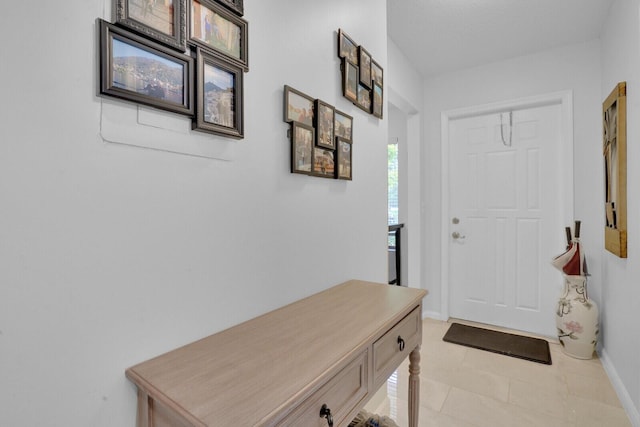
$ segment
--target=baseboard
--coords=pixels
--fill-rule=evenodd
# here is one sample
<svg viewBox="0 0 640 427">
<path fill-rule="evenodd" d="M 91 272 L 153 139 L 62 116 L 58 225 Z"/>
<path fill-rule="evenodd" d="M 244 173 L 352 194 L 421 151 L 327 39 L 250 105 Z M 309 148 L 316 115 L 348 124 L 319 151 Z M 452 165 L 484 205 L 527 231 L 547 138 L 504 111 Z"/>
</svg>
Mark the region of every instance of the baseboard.
<svg viewBox="0 0 640 427">
<path fill-rule="evenodd" d="M 423 308 L 422 319 L 428 318 L 437 320 L 441 320 L 445 321 L 449 319 L 443 319 L 441 313 L 439 312 L 428 310 L 424 310 Z"/>
<path fill-rule="evenodd" d="M 638 409 L 635 405 L 624 384 L 621 380 L 612 362 L 605 349 L 604 348 L 599 352 L 599 356 L 604 369 L 608 376 L 617 394 L 620 401 L 628 416 L 633 427 L 640 427 L 640 413 Z"/>
</svg>

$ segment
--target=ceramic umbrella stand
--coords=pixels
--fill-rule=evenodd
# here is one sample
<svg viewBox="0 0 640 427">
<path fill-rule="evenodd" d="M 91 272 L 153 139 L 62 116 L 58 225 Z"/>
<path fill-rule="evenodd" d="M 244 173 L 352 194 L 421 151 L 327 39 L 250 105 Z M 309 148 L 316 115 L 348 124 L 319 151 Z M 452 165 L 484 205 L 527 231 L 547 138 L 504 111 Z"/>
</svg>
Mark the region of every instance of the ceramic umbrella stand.
<svg viewBox="0 0 640 427">
<path fill-rule="evenodd" d="M 580 231 L 580 221 L 576 221 L 573 237 L 570 228 L 566 228 L 568 244 L 566 252 L 553 259 L 552 264 L 562 272 L 565 280 L 563 293 L 558 301 L 556 316 L 556 325 L 559 339 L 563 352 L 573 357 L 581 359 L 591 359 L 597 343 L 598 327 L 598 309 L 596 304 L 588 298 L 587 289 L 587 270 L 583 252 L 579 241 Z"/>
</svg>

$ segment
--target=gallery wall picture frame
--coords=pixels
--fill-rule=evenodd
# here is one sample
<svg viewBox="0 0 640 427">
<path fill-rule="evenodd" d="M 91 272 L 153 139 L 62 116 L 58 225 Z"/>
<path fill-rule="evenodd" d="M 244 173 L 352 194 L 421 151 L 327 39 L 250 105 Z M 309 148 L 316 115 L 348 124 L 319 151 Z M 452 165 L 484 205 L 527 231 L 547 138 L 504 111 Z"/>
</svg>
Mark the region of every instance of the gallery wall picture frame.
<svg viewBox="0 0 640 427">
<path fill-rule="evenodd" d="M 352 144 L 347 140 L 338 136 L 336 138 L 336 164 L 335 171 L 337 179 L 352 180 Z"/>
<path fill-rule="evenodd" d="M 248 22 L 212 0 L 189 0 L 189 43 L 195 45 L 209 49 L 220 55 L 225 59 L 239 66 L 245 71 L 249 71 L 248 52 Z"/>
<path fill-rule="evenodd" d="M 297 122 L 292 122 L 291 133 L 291 172 L 294 173 L 310 175 L 312 171 L 312 163 L 315 138 L 315 131 L 313 127 Z"/>
<path fill-rule="evenodd" d="M 314 119 L 315 99 L 287 85 L 284 85 L 284 122 L 292 122 L 296 121 L 304 124 L 313 127 L 314 123 Z"/>
<path fill-rule="evenodd" d="M 372 76 L 371 69 L 372 60 L 371 56 L 367 50 L 360 45 L 358 49 L 359 58 L 358 62 L 360 74 L 360 83 L 366 87 L 370 89 L 371 88 Z"/>
<path fill-rule="evenodd" d="M 196 72 L 196 113 L 192 123 L 192 129 L 239 139 L 244 138 L 243 95 L 243 72 L 240 67 L 223 60 L 204 49 L 196 48 L 197 67 Z"/>
<path fill-rule="evenodd" d="M 182 114 L 193 115 L 194 110 L 193 95 L 194 80 L 193 57 L 178 53 L 173 50 L 106 21 L 98 19 L 99 33 L 99 94 Z"/>
<path fill-rule="evenodd" d="M 381 86 L 383 86 L 384 76 L 384 71 L 380 64 L 373 59 L 371 61 L 371 67 L 372 81 L 376 83 Z"/>
<path fill-rule="evenodd" d="M 354 63 L 344 58 L 343 61 L 343 83 L 342 81 L 343 95 L 344 97 L 352 102 L 357 104 L 358 100 L 358 83 L 359 79 L 358 75 L 359 73 L 358 66 Z"/>
<path fill-rule="evenodd" d="M 335 108 L 327 103 L 317 99 L 315 102 L 314 121 L 316 132 L 316 144 L 317 146 L 329 149 L 335 149 L 335 134 L 334 130 L 335 124 Z"/>
<path fill-rule="evenodd" d="M 349 142 L 353 142 L 353 117 L 335 108 L 335 122 L 334 129 L 336 137 L 340 137 Z"/>
<path fill-rule="evenodd" d="M 357 95 L 357 101 L 356 105 L 367 113 L 371 113 L 371 92 L 368 88 L 361 84 L 358 84 Z"/>
<path fill-rule="evenodd" d="M 603 147 L 605 182 L 605 249 L 621 258 L 627 258 L 627 156 L 626 125 L 627 121 L 626 100 L 626 82 L 619 82 L 602 104 L 603 132 Z"/>
<path fill-rule="evenodd" d="M 232 11 L 240 16 L 244 16 L 244 11 L 243 0 L 215 0 L 219 3 L 223 5 Z"/>
<path fill-rule="evenodd" d="M 373 115 L 381 119 L 383 118 L 383 87 L 376 82 L 374 80 L 372 83 L 373 88 L 372 89 L 372 93 L 373 97 L 371 111 Z"/>
<path fill-rule="evenodd" d="M 335 178 L 335 167 L 334 152 L 335 151 L 316 146 L 313 148 L 312 169 L 311 175 L 327 178 Z"/>
<path fill-rule="evenodd" d="M 342 29 L 338 29 L 338 39 L 337 37 L 338 44 L 337 52 L 339 58 L 345 58 L 352 63 L 357 64 L 358 62 L 358 46 Z"/>
<path fill-rule="evenodd" d="M 186 50 L 186 35 L 187 21 L 186 0 L 173 0 L 169 3 L 162 1 L 136 0 L 115 0 L 115 20 L 116 24 L 126 27 L 147 37 L 183 52 Z"/>
</svg>

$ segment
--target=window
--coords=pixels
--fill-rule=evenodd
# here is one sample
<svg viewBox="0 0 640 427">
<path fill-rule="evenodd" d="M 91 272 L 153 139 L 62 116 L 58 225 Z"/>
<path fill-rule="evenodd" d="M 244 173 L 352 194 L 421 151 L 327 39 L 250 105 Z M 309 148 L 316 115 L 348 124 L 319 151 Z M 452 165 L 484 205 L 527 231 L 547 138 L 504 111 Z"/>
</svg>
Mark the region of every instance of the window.
<svg viewBox="0 0 640 427">
<path fill-rule="evenodd" d="M 388 144 L 388 224 L 390 225 L 399 223 L 398 212 L 398 145 L 397 141 Z"/>
</svg>

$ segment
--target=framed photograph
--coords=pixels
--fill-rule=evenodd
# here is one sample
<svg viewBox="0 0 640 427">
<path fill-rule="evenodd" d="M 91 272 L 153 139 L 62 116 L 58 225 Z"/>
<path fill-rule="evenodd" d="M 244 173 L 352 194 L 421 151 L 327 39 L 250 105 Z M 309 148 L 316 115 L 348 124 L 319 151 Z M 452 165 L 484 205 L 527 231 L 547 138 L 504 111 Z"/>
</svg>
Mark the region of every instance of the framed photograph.
<svg viewBox="0 0 640 427">
<path fill-rule="evenodd" d="M 335 178 L 334 151 L 325 149 L 321 147 L 313 147 L 312 166 L 312 175 L 317 176 L 329 178 Z"/>
<path fill-rule="evenodd" d="M 223 5 L 232 11 L 240 16 L 244 16 L 243 0 L 215 0 L 219 3 Z"/>
<path fill-rule="evenodd" d="M 336 149 L 336 179 L 352 180 L 352 144 L 348 141 L 338 136 L 336 139 L 337 148 Z"/>
<path fill-rule="evenodd" d="M 284 122 L 291 122 L 295 121 L 313 127 L 314 121 L 314 99 L 303 93 L 289 86 L 285 85 L 284 88 Z"/>
<path fill-rule="evenodd" d="M 212 50 L 248 72 L 248 23 L 244 20 L 211 0 L 190 0 L 190 26 L 189 41 L 195 44 Z"/>
<path fill-rule="evenodd" d="M 605 249 L 622 258 L 627 258 L 627 172 L 626 127 L 627 116 L 626 107 L 626 82 L 619 82 L 603 103 L 603 145 L 605 185 Z"/>
<path fill-rule="evenodd" d="M 358 46 L 342 29 L 338 29 L 338 57 L 347 59 L 349 61 L 355 64 L 359 63 L 358 62 Z"/>
<path fill-rule="evenodd" d="M 335 118 L 334 131 L 336 137 L 340 137 L 349 142 L 352 142 L 352 137 L 353 117 L 343 112 L 336 109 L 335 112 Z"/>
<path fill-rule="evenodd" d="M 383 90 L 382 86 L 377 83 L 378 82 L 373 81 L 373 86 L 372 90 L 373 98 L 372 106 L 371 110 L 373 115 L 381 119 L 383 118 Z"/>
<path fill-rule="evenodd" d="M 354 63 L 344 58 L 343 61 L 343 96 L 352 102 L 357 104 L 358 100 L 358 66 Z"/>
<path fill-rule="evenodd" d="M 317 146 L 330 149 L 335 149 L 334 129 L 335 121 L 335 108 L 332 106 L 320 100 L 315 100 L 315 114 L 316 144 Z"/>
<path fill-rule="evenodd" d="M 186 48 L 186 0 L 115 0 L 115 22 L 166 45 L 184 52 Z"/>
<path fill-rule="evenodd" d="M 100 59 L 99 70 L 100 87 L 99 94 L 113 97 L 165 110 L 193 116 L 193 59 L 105 21 L 98 19 L 100 30 Z"/>
<path fill-rule="evenodd" d="M 212 133 L 239 139 L 244 137 L 243 130 L 243 72 L 241 68 L 219 58 L 202 49 L 198 48 L 196 52 L 197 57 L 196 90 L 196 114 L 191 127 L 195 130 Z"/>
<path fill-rule="evenodd" d="M 380 86 L 383 86 L 383 69 L 376 61 L 372 59 L 371 61 L 371 65 L 372 81 L 376 83 Z"/>
<path fill-rule="evenodd" d="M 371 91 L 367 88 L 361 84 L 358 85 L 357 99 L 357 103 L 356 105 L 365 111 L 371 114 Z"/>
<path fill-rule="evenodd" d="M 314 128 L 298 122 L 292 122 L 291 141 L 291 173 L 310 174 L 312 170 L 312 160 L 314 144 L 315 134 Z"/>
<path fill-rule="evenodd" d="M 358 63 L 360 70 L 360 83 L 366 87 L 371 89 L 372 75 L 371 68 L 372 60 L 371 55 L 361 46 L 359 46 L 359 59 Z"/>
</svg>

